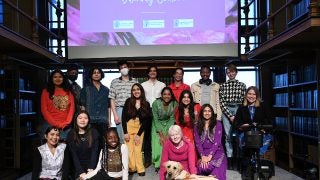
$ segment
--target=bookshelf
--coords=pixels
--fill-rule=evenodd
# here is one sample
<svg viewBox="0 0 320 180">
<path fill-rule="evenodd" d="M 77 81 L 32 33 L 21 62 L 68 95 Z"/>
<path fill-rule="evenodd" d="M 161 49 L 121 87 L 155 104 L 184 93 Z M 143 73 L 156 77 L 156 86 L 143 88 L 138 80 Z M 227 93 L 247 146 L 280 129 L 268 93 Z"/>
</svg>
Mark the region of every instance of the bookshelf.
<svg viewBox="0 0 320 180">
<path fill-rule="evenodd" d="M 263 75 L 262 80 L 272 79 L 271 86 L 265 85 L 261 87 L 267 89 L 262 96 L 271 98 L 272 114 L 274 118 L 275 133 L 276 165 L 293 172 L 299 176 L 304 177 L 304 170 L 314 167 L 319 168 L 319 107 L 319 91 L 319 76 L 318 78 L 319 65 L 316 56 L 304 57 L 295 54 L 278 60 L 277 63 L 266 64 L 261 67 L 265 73 Z"/>
<path fill-rule="evenodd" d="M 40 144 L 40 139 L 37 131 L 37 127 L 39 120 L 39 94 L 41 81 L 38 79 L 43 79 L 39 73 L 42 69 L 37 68 L 12 61 L 5 64 L 0 64 L 0 107 L 1 111 L 0 116 L 0 134 L 1 136 L 0 145 L 5 148 L 1 148 L 0 153 L 2 154 L 2 158 L 0 158 L 0 166 L 2 170 L 14 170 L 18 174 L 23 174 L 31 170 L 30 162 L 32 162 L 32 156 L 33 148 Z"/>
</svg>

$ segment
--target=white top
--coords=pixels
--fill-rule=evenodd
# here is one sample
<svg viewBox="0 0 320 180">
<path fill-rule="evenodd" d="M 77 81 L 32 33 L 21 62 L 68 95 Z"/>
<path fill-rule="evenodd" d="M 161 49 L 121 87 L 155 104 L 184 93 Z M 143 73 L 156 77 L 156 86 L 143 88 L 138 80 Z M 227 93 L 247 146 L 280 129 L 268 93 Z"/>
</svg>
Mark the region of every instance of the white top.
<svg viewBox="0 0 320 180">
<path fill-rule="evenodd" d="M 166 86 L 163 82 L 156 80 L 154 82 L 150 80 L 149 80 L 147 81 L 146 81 L 141 84 L 144 89 L 146 98 L 149 103 L 150 103 L 150 107 L 152 107 L 152 104 L 157 97 L 158 99 L 161 95 L 161 92 L 164 87 L 166 87 Z"/>
<path fill-rule="evenodd" d="M 64 157 L 64 153 L 66 146 L 66 144 L 60 143 L 57 145 L 56 150 L 54 154 L 52 154 L 47 144 L 47 143 L 44 144 L 38 147 L 42 160 L 41 170 L 39 178 L 47 178 L 61 180 L 62 176 L 62 168 Z"/>
<path fill-rule="evenodd" d="M 122 171 L 118 172 L 108 172 L 108 175 L 111 177 L 122 177 L 122 180 L 128 180 L 128 159 L 129 161 L 128 153 L 128 149 L 126 144 L 122 144 L 121 146 L 122 162 L 123 167 Z M 94 176 L 101 168 L 102 156 L 102 152 L 103 150 L 100 151 L 99 160 L 97 166 L 94 170 L 88 173 L 84 176 L 84 179 L 88 179 Z"/>
</svg>

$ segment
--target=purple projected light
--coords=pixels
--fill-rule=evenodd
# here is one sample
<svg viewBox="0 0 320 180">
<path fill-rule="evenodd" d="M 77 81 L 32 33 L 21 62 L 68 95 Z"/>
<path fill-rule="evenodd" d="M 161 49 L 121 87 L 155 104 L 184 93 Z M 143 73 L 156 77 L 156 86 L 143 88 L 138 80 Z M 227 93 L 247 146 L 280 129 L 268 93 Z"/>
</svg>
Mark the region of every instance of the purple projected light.
<svg viewBox="0 0 320 180">
<path fill-rule="evenodd" d="M 224 18 L 225 8 L 223 3 L 217 3 L 217 0 L 135 0 L 80 0 L 80 7 L 81 10 L 80 15 L 80 30 L 83 32 L 142 32 L 153 31 L 155 30 L 164 32 L 166 31 L 183 30 L 187 29 L 192 30 L 223 30 L 225 23 Z M 213 18 L 215 18 L 214 23 L 209 23 Z"/>
<path fill-rule="evenodd" d="M 68 31 L 68 47 L 111 47 L 132 47 L 136 45 L 203 45 L 232 44 L 237 45 L 238 41 L 238 9 L 237 0 L 69 0 L 67 5 Z"/>
</svg>

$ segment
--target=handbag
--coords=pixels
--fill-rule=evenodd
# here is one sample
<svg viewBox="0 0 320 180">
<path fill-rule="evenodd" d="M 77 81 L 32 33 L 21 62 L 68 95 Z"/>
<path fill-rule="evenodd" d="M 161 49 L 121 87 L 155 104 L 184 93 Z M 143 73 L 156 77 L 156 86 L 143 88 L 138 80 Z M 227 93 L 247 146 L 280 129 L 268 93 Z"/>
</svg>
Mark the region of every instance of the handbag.
<svg viewBox="0 0 320 180">
<path fill-rule="evenodd" d="M 89 180 L 114 180 L 115 178 L 109 176 L 108 174 L 104 169 L 100 169 L 97 173 L 97 174 L 90 178 Z"/>
</svg>

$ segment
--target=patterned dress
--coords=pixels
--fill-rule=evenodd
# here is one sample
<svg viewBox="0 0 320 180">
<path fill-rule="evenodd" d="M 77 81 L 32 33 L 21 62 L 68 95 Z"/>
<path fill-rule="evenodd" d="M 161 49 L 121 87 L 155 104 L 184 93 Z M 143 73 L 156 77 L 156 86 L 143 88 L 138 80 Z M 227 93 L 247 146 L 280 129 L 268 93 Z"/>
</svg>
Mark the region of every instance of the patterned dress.
<svg viewBox="0 0 320 180">
<path fill-rule="evenodd" d="M 162 147 L 159 142 L 160 142 L 159 134 L 156 132 L 161 132 L 166 136 L 168 132 L 169 127 L 174 124 L 175 120 L 174 115 L 174 110 L 177 105 L 178 104 L 174 101 L 170 102 L 166 111 L 163 104 L 163 101 L 159 98 L 157 99 L 156 99 L 152 105 L 153 120 L 152 123 L 152 137 L 151 141 L 152 151 L 152 161 L 154 164 L 154 168 L 159 168 L 161 159 Z"/>
<path fill-rule="evenodd" d="M 226 180 L 226 176 L 227 162 L 225 153 L 222 143 L 221 145 L 222 133 L 222 125 L 221 121 L 217 121 L 217 123 L 214 129 L 213 130 L 214 133 L 208 133 L 208 131 L 203 132 L 200 136 L 197 128 L 195 125 L 194 134 L 195 142 L 197 150 L 200 155 L 201 156 L 206 155 L 204 156 L 212 155 L 212 158 L 207 168 L 202 168 L 200 165 L 200 160 L 198 163 L 198 174 L 203 175 L 212 175 L 216 176 L 219 180 Z"/>
</svg>

